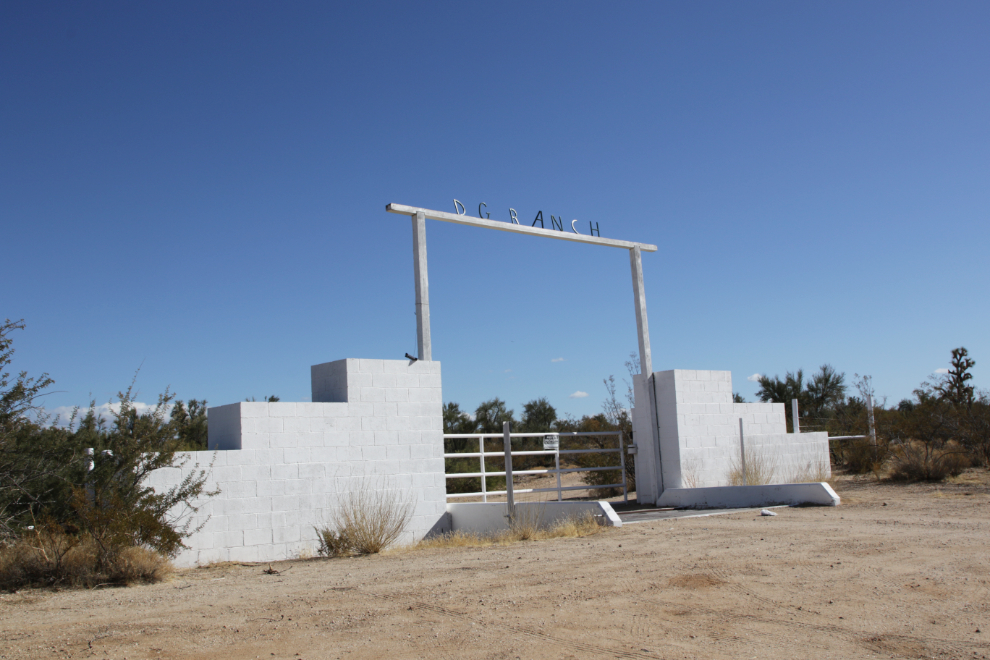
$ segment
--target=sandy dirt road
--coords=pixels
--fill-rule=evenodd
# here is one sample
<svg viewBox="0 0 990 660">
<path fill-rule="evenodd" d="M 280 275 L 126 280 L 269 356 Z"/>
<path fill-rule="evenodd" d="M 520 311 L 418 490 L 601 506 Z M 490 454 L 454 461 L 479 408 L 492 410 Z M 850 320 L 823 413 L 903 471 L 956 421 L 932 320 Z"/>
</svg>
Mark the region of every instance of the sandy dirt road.
<svg viewBox="0 0 990 660">
<path fill-rule="evenodd" d="M 836 489 L 844 499 L 840 508 L 780 508 L 778 517 L 759 517 L 750 512 L 631 525 L 585 539 L 561 539 L 487 548 L 394 552 L 382 556 L 275 563 L 278 574 L 264 574 L 264 566 L 226 565 L 178 572 L 171 581 L 157 585 L 84 591 L 28 591 L 0 596 L 0 658 L 505 658 L 984 658 L 990 655 L 990 483 L 985 472 L 970 471 L 963 483 L 907 486 L 878 485 L 862 478 L 837 480 Z"/>
</svg>

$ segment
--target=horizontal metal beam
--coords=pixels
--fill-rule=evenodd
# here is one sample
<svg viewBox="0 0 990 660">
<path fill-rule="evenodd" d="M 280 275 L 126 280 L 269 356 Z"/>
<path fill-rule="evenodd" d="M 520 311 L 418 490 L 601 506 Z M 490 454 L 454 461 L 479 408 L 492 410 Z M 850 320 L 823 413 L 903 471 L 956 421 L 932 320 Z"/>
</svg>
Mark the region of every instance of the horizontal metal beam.
<svg viewBox="0 0 990 660">
<path fill-rule="evenodd" d="M 557 435 L 561 437 L 577 437 L 618 436 L 623 432 L 616 431 L 614 432 L 548 432 L 526 433 L 511 433 L 510 438 L 531 438 L 542 437 L 546 435 Z M 503 438 L 503 433 L 476 433 L 474 434 L 443 434 L 443 439 L 470 439 L 491 438 Z"/>
<path fill-rule="evenodd" d="M 613 488 L 623 488 L 625 484 L 621 483 L 616 484 L 594 485 L 588 485 L 561 487 L 559 491 L 584 490 L 604 489 Z M 493 491 L 467 493 L 450 493 L 446 494 L 446 498 L 459 498 L 483 496 L 494 496 L 507 494 L 507 490 Z M 557 492 L 558 488 L 552 488 L 524 489 L 514 489 L 514 493 L 520 494 L 544 492 Z M 658 510 L 673 510 L 671 509 L 655 509 Z"/>
<path fill-rule="evenodd" d="M 641 251 L 650 252 L 657 252 L 657 246 L 653 245 L 607 238 L 564 231 L 541 228 L 506 222 L 471 217 L 466 215 L 455 214 L 396 204 L 389 204 L 385 207 L 388 212 L 412 216 L 421 212 L 429 219 L 459 224 L 493 229 L 497 230 L 545 237 L 568 241 L 628 249 L 639 247 Z"/>
<path fill-rule="evenodd" d="M 558 454 L 603 453 L 610 453 L 621 452 L 620 448 L 606 448 L 602 449 L 566 450 L 512 451 L 512 456 L 551 455 Z M 482 456 L 480 452 L 468 453 L 445 453 L 443 458 L 477 458 Z M 504 452 L 485 452 L 483 456 L 490 457 L 504 457 Z"/>
</svg>

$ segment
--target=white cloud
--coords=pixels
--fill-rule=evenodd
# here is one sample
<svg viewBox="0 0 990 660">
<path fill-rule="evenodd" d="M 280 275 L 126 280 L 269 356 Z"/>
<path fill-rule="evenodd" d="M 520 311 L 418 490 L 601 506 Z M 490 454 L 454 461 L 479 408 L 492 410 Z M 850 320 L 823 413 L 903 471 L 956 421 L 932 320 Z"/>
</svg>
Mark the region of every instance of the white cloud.
<svg viewBox="0 0 990 660">
<path fill-rule="evenodd" d="M 507 369 L 502 373 L 511 373 L 512 371 L 511 369 Z"/>
<path fill-rule="evenodd" d="M 57 425 L 65 425 L 70 421 L 74 408 L 67 406 L 62 406 L 43 411 L 51 416 L 51 423 Z M 95 407 L 95 413 L 98 418 L 109 422 L 113 420 L 112 412 L 120 412 L 120 401 L 111 403 L 106 403 Z M 153 412 L 157 405 L 134 401 L 132 404 L 139 415 Z M 89 407 L 79 407 L 76 417 L 77 422 L 88 413 Z M 172 405 L 168 405 L 165 411 L 167 416 L 171 411 Z"/>
<path fill-rule="evenodd" d="M 575 399 L 588 397 L 590 395 L 586 392 L 584 392 L 579 390 L 569 395 L 569 398 Z"/>
<path fill-rule="evenodd" d="M 565 359 L 561 357 L 557 358 L 553 358 L 551 361 L 552 363 L 561 362 L 565 361 Z"/>
<path fill-rule="evenodd" d="M 936 369 L 934 373 L 939 374 L 948 374 L 950 369 L 946 368 L 939 368 L 941 369 Z"/>
<path fill-rule="evenodd" d="M 748 377 L 747 376 L 747 380 L 751 382 L 758 382 L 762 375 L 758 373 L 755 373 Z"/>
</svg>

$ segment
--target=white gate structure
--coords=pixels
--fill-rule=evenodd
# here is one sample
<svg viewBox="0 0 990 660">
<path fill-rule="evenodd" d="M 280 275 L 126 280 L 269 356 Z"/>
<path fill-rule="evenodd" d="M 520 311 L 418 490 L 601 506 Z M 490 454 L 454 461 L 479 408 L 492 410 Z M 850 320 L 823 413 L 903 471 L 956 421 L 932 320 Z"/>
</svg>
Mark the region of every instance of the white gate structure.
<svg viewBox="0 0 990 660">
<path fill-rule="evenodd" d="M 549 238 L 629 250 L 641 374 L 652 375 L 652 363 L 641 253 L 657 251 L 657 245 L 606 238 L 578 233 L 571 222 L 572 232 L 563 231 L 563 220 L 560 229 L 548 229 L 487 219 L 470 217 L 464 214 L 444 212 L 392 203 L 386 206 L 386 211 L 410 216 L 412 220 L 418 355 L 419 359 L 432 361 L 432 348 L 430 330 L 426 230 L 426 219 Z M 659 437 L 657 424 L 653 424 L 644 430 L 651 436 L 637 439 L 638 446 L 650 449 L 654 455 L 651 464 L 657 466 L 661 464 Z M 654 478 L 644 479 L 641 485 L 653 491 L 644 498 L 654 503 L 663 491 L 662 476 L 659 470 Z M 635 399 L 641 411 L 649 410 L 653 419 L 657 419 L 654 397 Z M 642 498 L 640 484 L 638 480 L 637 493 Z"/>
<path fill-rule="evenodd" d="M 738 420 L 746 424 L 746 445 L 776 454 L 789 472 L 828 458 L 828 439 L 825 433 L 786 434 L 783 404 L 734 404 L 729 372 L 676 370 L 653 373 L 640 253 L 656 251 L 657 246 L 586 235 L 392 204 L 386 210 L 412 217 L 418 355 L 407 360 L 343 359 L 311 366 L 312 398 L 306 402 L 244 402 L 209 408 L 209 452 L 182 452 L 179 465 L 154 471 L 147 485 L 163 490 L 182 482 L 201 465 L 208 468 L 207 489 L 220 491 L 216 497 L 203 499 L 189 523 L 195 531 L 176 563 L 190 565 L 216 561 L 269 561 L 297 556 L 316 547 L 316 529 L 342 495 L 366 487 L 369 479 L 408 494 L 415 504 L 405 541 L 456 529 L 470 529 L 482 518 L 506 523 L 490 504 L 447 502 L 443 443 L 441 365 L 431 358 L 425 220 L 429 219 L 629 250 L 641 371 L 634 379 L 633 440 L 638 501 L 666 506 L 750 506 L 777 503 L 839 503 L 827 484 L 776 485 L 724 488 L 724 472 L 730 457 L 738 453 Z M 454 457 L 478 457 L 482 470 L 476 476 L 506 475 L 509 516 L 513 512 L 512 455 L 546 455 L 553 450 L 512 452 L 510 440 L 535 434 L 513 434 L 503 429 L 504 453 L 484 451 L 483 437 L 478 433 L 479 452 Z M 562 473 L 616 468 L 559 468 L 560 455 L 611 450 L 562 450 L 554 469 L 524 470 L 523 474 L 556 474 L 559 483 L 553 489 L 527 489 L 520 492 L 565 491 L 558 479 Z M 610 513 L 608 503 L 550 502 L 557 513 L 591 507 Z M 484 458 L 503 455 L 507 470 L 493 473 L 484 471 Z M 625 466 L 625 438 L 618 437 L 619 470 Z M 692 464 L 697 488 L 684 488 Z M 608 516 L 612 524 L 622 524 L 612 511 Z M 494 495 L 484 486 L 480 496 Z"/>
</svg>

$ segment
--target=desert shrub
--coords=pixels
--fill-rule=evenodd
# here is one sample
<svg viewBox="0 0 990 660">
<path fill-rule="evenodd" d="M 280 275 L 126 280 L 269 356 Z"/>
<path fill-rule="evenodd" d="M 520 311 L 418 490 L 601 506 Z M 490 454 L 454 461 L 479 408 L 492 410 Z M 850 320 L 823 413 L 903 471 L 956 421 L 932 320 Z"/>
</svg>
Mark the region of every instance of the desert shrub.
<svg viewBox="0 0 990 660">
<path fill-rule="evenodd" d="M 358 487 L 339 497 L 330 514 L 330 521 L 316 528 L 321 547 L 320 552 L 325 556 L 340 556 L 346 554 L 373 554 L 381 552 L 398 540 L 412 516 L 413 504 L 407 495 L 398 490 L 390 488 L 384 480 L 362 479 Z M 326 555 L 323 548 L 326 544 Z"/>
<path fill-rule="evenodd" d="M 891 463 L 890 479 L 902 481 L 939 481 L 951 476 L 958 476 L 970 463 L 965 449 L 959 445 L 951 442 L 940 447 L 933 444 L 919 441 L 909 441 L 894 447 Z"/>
<path fill-rule="evenodd" d="M 878 437 L 877 446 L 873 445 L 869 439 L 865 439 L 842 441 L 833 441 L 837 445 L 842 443 L 840 449 L 835 452 L 846 467 L 854 473 L 859 474 L 873 473 L 878 475 L 890 456 L 890 443 L 884 438 Z"/>
<path fill-rule="evenodd" d="M 91 587 L 99 585 L 126 585 L 139 582 L 154 583 L 164 579 L 174 570 L 168 559 L 151 549 L 133 546 L 118 549 L 112 557 L 106 557 L 91 537 L 85 534 L 79 535 L 65 533 L 54 525 L 46 524 L 35 530 L 31 530 L 15 541 L 0 547 L 0 589 L 13 590 L 31 586 L 40 587 L 62 586 L 77 587 Z"/>
<path fill-rule="evenodd" d="M 739 452 L 733 452 L 730 458 L 728 476 L 728 483 L 733 486 L 744 485 L 765 485 L 773 483 L 777 470 L 777 461 L 775 456 L 761 447 L 746 447 L 745 476 L 743 472 L 743 467 Z"/>
<path fill-rule="evenodd" d="M 959 436 L 961 442 L 967 450 L 972 464 L 990 468 L 990 393 L 981 392 L 981 396 L 968 407 L 963 410 Z"/>
<path fill-rule="evenodd" d="M 351 541 L 346 533 L 324 526 L 319 526 L 315 528 L 317 533 L 319 545 L 317 551 L 320 557 L 338 557 L 347 555 L 352 553 Z"/>
<path fill-rule="evenodd" d="M 83 415 L 74 413 L 68 427 L 53 426 L 35 402 L 53 382 L 46 374 L 35 380 L 23 373 L 13 379 L 4 369 L 9 365 L 13 351 L 10 333 L 24 324 L 8 321 L 0 325 L 0 539 L 12 543 L 26 537 L 37 519 L 52 519 L 67 529 L 86 532 L 100 548 L 101 560 L 109 569 L 118 551 L 131 547 L 149 547 L 171 558 L 183 547 L 183 540 L 196 531 L 190 525 L 195 500 L 207 495 L 205 470 L 190 470 L 182 483 L 159 493 L 147 486 L 148 476 L 157 469 L 182 466 L 189 460 L 176 453 L 184 447 L 202 446 L 207 433 L 205 401 L 190 401 L 188 406 L 178 405 L 169 391 L 159 397 L 158 405 L 149 413 L 139 414 L 135 408 L 131 388 L 120 394 L 119 404 L 111 408 L 112 421 L 96 413 L 95 401 Z M 86 456 L 88 448 L 94 450 L 91 461 Z"/>
<path fill-rule="evenodd" d="M 207 472 L 203 469 L 186 470 L 183 480 L 167 489 L 153 489 L 146 484 L 154 470 L 171 467 L 184 467 L 192 459 L 177 452 L 183 440 L 178 436 L 176 420 L 169 417 L 168 410 L 173 397 L 167 392 L 159 397 L 156 407 L 147 414 L 138 414 L 134 405 L 132 387 L 119 395 L 119 411 L 110 410 L 114 419 L 107 429 L 98 430 L 87 439 L 95 449 L 92 467 L 81 482 L 72 483 L 69 502 L 70 514 L 65 519 L 85 532 L 96 545 L 101 570 L 112 570 L 124 550 L 134 547 L 147 547 L 166 557 L 174 557 L 185 547 L 184 540 L 203 527 L 204 521 L 197 527 L 192 526 L 192 514 L 199 510 L 195 500 L 217 494 L 206 489 Z M 92 407 L 84 422 L 94 417 Z"/>
</svg>

